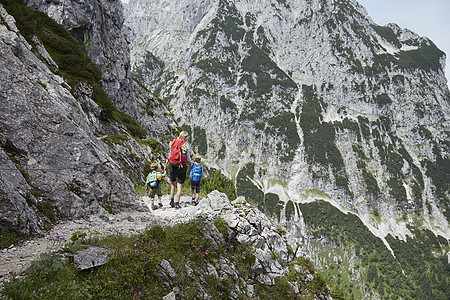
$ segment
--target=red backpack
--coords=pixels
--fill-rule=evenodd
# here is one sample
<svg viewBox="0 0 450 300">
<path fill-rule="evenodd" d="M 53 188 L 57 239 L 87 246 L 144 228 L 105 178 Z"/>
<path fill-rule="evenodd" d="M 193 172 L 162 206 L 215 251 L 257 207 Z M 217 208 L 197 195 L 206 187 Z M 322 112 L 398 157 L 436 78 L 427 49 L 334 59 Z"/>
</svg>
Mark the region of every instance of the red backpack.
<svg viewBox="0 0 450 300">
<path fill-rule="evenodd" d="M 169 164 L 170 163 L 175 163 L 180 165 L 184 165 L 185 162 L 186 148 L 185 144 L 183 139 L 174 139 L 171 144 L 171 149 L 168 155 Z"/>
</svg>

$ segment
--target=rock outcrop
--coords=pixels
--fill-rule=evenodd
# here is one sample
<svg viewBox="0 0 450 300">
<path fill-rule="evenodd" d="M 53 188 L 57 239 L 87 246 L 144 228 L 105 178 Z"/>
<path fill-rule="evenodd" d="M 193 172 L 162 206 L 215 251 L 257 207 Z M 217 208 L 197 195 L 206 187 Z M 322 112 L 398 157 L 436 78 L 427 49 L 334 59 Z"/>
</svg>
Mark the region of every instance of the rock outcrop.
<svg viewBox="0 0 450 300">
<path fill-rule="evenodd" d="M 200 201 L 198 206 L 190 205 L 183 205 L 182 209 L 174 214 L 170 213 L 168 214 L 166 209 L 158 209 L 152 212 L 156 217 L 157 225 L 163 226 L 167 226 L 175 224 L 179 222 L 187 222 L 200 217 L 212 222 L 219 218 L 225 221 L 232 230 L 231 236 L 226 238 L 230 238 L 237 243 L 245 244 L 254 246 L 255 250 L 254 254 L 256 258 L 253 268 L 254 274 L 263 284 L 274 285 L 274 278 L 280 276 L 286 272 L 285 265 L 296 257 L 305 255 L 305 253 L 299 246 L 304 237 L 299 232 L 291 231 L 287 231 L 269 219 L 264 213 L 241 197 L 231 202 L 224 194 L 214 191 L 208 195 L 208 197 Z M 213 225 L 209 225 L 210 230 L 205 231 L 210 235 L 210 240 L 218 247 L 225 247 L 226 243 L 225 239 Z M 278 258 L 274 259 L 274 252 Z"/>
<path fill-rule="evenodd" d="M 31 46 L 18 31 L 13 18 L 7 14 L 4 8 L 0 7 L 3 21 L 0 25 L 1 47 L 1 67 L 3 71 L 1 93 L 2 110 L 0 116 L 1 165 L 2 207 L 11 209 L 1 209 L 1 232 L 18 232 L 24 235 L 38 233 L 57 219 L 71 219 L 94 213 L 105 213 L 105 207 L 127 207 L 135 201 L 136 197 L 132 183 L 125 175 L 119 165 L 109 156 L 109 147 L 94 134 L 101 134 L 100 111 L 95 103 L 88 97 L 74 98 L 67 83 L 60 76 L 53 74 L 45 63 L 38 59 Z M 88 113 L 85 112 L 86 106 L 90 108 Z"/>
<path fill-rule="evenodd" d="M 43 12 L 70 31 L 71 33 L 84 47 L 89 56 L 102 72 L 102 76 L 101 85 L 112 99 L 114 104 L 120 109 L 137 118 L 138 114 L 138 108 L 134 102 L 129 100 L 134 97 L 131 75 L 130 72 L 130 55 L 128 43 L 122 31 L 124 20 L 122 4 L 119 0 L 112 1 L 108 0 L 94 0 L 84 1 L 62 0 L 51 1 L 27 0 L 24 2 L 30 7 Z"/>
<path fill-rule="evenodd" d="M 168 226 L 180 222 L 188 222 L 198 218 L 206 220 L 203 223 L 205 237 L 213 244 L 215 249 L 230 249 L 239 244 L 251 246 L 251 252 L 255 259 L 251 267 L 250 278 L 240 274 L 233 261 L 220 257 L 211 264 L 200 270 L 193 271 L 194 276 L 199 278 L 212 276 L 221 280 L 229 278 L 234 284 L 234 288 L 230 293 L 232 299 L 238 299 L 237 295 L 247 294 L 250 298 L 258 296 L 252 292 L 255 281 L 268 286 L 274 286 L 276 278 L 287 275 L 290 269 L 295 266 L 294 259 L 306 255 L 299 245 L 304 236 L 287 231 L 283 227 L 270 220 L 264 213 L 241 197 L 231 202 L 224 194 L 215 191 L 200 201 L 198 206 L 194 206 L 190 203 L 182 205 L 182 209 L 174 214 L 167 214 L 167 210 L 157 210 L 153 212 L 159 225 Z M 162 279 L 176 281 L 177 275 L 167 260 L 159 263 Z M 313 274 L 305 274 L 303 281 L 290 283 L 295 291 L 301 290 L 303 284 L 313 280 Z M 218 219 L 224 221 L 231 231 L 223 232 L 219 231 L 215 224 Z M 317 296 L 321 299 L 327 299 L 329 295 L 329 289 L 323 289 Z M 209 298 L 207 294 L 201 295 L 197 295 L 203 298 Z M 197 287 L 197 291 L 207 290 Z M 202 286 L 202 280 L 197 283 Z"/>
</svg>

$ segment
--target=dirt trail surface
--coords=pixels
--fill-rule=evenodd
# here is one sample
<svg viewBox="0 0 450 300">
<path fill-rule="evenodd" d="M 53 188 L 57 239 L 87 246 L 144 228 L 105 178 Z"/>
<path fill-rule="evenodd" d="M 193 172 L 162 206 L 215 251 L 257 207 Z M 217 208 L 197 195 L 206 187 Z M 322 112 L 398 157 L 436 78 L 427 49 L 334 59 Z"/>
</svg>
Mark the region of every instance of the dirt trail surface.
<svg viewBox="0 0 450 300">
<path fill-rule="evenodd" d="M 58 241 L 50 240 L 49 237 L 64 236 L 69 241 L 73 233 L 78 232 L 83 232 L 89 235 L 134 234 L 144 231 L 148 227 L 156 225 L 166 225 L 188 220 L 188 215 L 193 216 L 198 207 L 195 207 L 191 202 L 190 196 L 182 196 L 180 203 L 182 208 L 177 210 L 169 206 L 170 201 L 169 196 L 163 196 L 162 201 L 163 207 L 151 211 L 148 197 L 143 197 L 140 204 L 142 208 L 138 211 L 133 211 L 123 212 L 112 215 L 92 215 L 85 219 L 61 223 L 57 225 L 48 232 L 45 237 L 28 240 L 19 245 L 13 245 L 6 249 L 0 250 L 0 282 L 11 278 L 12 274 L 21 274 L 28 268 L 33 260 L 39 259 L 41 253 L 47 253 L 58 249 L 66 243 L 62 240 Z"/>
</svg>

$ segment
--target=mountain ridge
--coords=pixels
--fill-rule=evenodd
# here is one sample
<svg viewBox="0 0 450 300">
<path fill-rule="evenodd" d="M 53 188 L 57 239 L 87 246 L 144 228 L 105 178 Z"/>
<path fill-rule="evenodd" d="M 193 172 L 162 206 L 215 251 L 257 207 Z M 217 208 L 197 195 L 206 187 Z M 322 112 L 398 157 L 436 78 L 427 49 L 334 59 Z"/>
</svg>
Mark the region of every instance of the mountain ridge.
<svg viewBox="0 0 450 300">
<path fill-rule="evenodd" d="M 190 4 L 210 8 L 203 12 L 203 19 L 185 20 L 187 12 L 182 5 L 161 9 L 158 1 L 136 0 L 130 1 L 125 10 L 125 24 L 133 32 L 132 47 L 132 73 L 139 78 L 174 109 L 175 119 L 190 133 L 194 150 L 203 155 L 205 163 L 221 167 L 234 181 L 237 193 L 257 203 L 258 208 L 291 230 L 300 230 L 307 239 L 307 249 L 324 270 L 339 281 L 342 275 L 333 273 L 336 263 L 350 257 L 345 278 L 354 278 L 354 271 L 365 277 L 359 266 L 386 275 L 386 269 L 393 268 L 393 279 L 371 282 L 381 298 L 386 291 L 405 295 L 412 292 L 394 291 L 393 283 L 411 285 L 410 278 L 418 278 L 409 264 L 427 265 L 436 274 L 442 271 L 442 262 L 416 262 L 431 249 L 421 251 L 416 243 L 428 243 L 437 249 L 438 258 L 448 263 L 449 217 L 449 123 L 450 95 L 444 73 L 445 55 L 431 40 L 394 24 L 379 26 L 372 21 L 364 8 L 355 1 L 310 0 L 306 1 L 197 1 Z M 159 21 L 146 28 L 144 15 L 156 16 Z M 331 257 L 322 249 L 329 247 L 326 241 L 330 241 L 335 256 Z M 356 284 L 360 292 L 356 298 L 367 292 L 364 285 Z M 370 251 L 375 251 L 386 261 L 380 265 L 379 257 L 373 257 Z M 405 253 L 409 246 L 411 251 L 410 260 Z M 195 28 L 183 25 L 195 23 Z"/>
<path fill-rule="evenodd" d="M 152 57 L 161 56 L 168 73 L 174 70 L 177 75 L 168 81 L 158 75 L 146 83 L 158 90 L 157 81 L 168 83 L 171 89 L 159 94 L 174 106 L 174 113 L 181 123 L 192 124 L 186 126 L 209 127 L 215 123 L 221 124 L 215 129 L 209 129 L 207 133 L 208 139 L 201 141 L 212 146 L 206 152 L 212 159 L 221 161 L 219 154 L 224 147 L 214 142 L 221 138 L 214 132 L 221 132 L 220 126 L 224 125 L 231 129 L 232 135 L 239 137 L 236 147 L 226 145 L 225 149 L 230 157 L 238 153 L 241 158 L 233 161 L 226 157 L 220 164 L 231 175 L 239 172 L 228 167 L 239 161 L 240 168 L 255 155 L 258 163 L 269 162 L 264 171 L 270 180 L 259 179 L 259 184 L 266 191 L 270 190 L 270 186 L 265 186 L 272 180 L 287 172 L 292 179 L 296 174 L 284 166 L 286 162 L 277 162 L 276 153 L 282 153 L 289 148 L 288 158 L 300 154 L 305 161 L 299 165 L 317 164 L 317 158 L 326 163 L 327 158 L 308 153 L 304 149 L 310 147 L 323 147 L 327 141 L 315 141 L 317 135 L 309 134 L 309 130 L 320 130 L 334 139 L 340 138 L 347 139 L 346 135 L 358 134 L 358 141 L 364 133 L 368 139 L 369 148 L 378 148 L 384 152 L 380 145 L 375 146 L 369 135 L 382 131 L 393 131 L 400 144 L 395 146 L 405 153 L 405 158 L 400 154 L 402 160 L 423 174 L 427 172 L 422 166 L 419 158 L 409 156 L 417 150 L 406 144 L 415 145 L 419 139 L 424 140 L 418 136 L 411 140 L 411 129 L 420 131 L 411 119 L 418 120 L 417 116 L 410 115 L 412 104 L 420 98 L 414 95 L 407 101 L 401 101 L 400 91 L 416 93 L 413 86 L 419 81 L 413 78 L 414 74 L 426 74 L 426 70 L 416 69 L 421 60 L 410 60 L 418 55 L 419 59 L 425 55 L 420 49 L 437 49 L 430 40 L 393 24 L 383 27 L 371 22 L 364 8 L 355 1 L 347 1 L 337 4 L 332 1 L 306 1 L 295 3 L 288 1 L 276 2 L 268 1 L 252 5 L 244 1 L 207 1 L 202 3 L 203 7 L 210 7 L 209 11 L 203 13 L 204 18 L 200 21 L 192 19 L 197 24 L 194 30 L 188 26 L 183 27 L 186 17 L 177 18 L 175 26 L 163 22 L 160 26 L 155 22 L 149 32 L 143 29 L 144 34 L 139 38 L 140 28 L 134 31 L 135 45 L 132 49 L 133 65 L 133 70 L 141 70 L 139 63 L 140 51 L 156 51 Z M 397 159 L 388 157 L 386 162 L 373 160 L 363 164 L 360 157 L 367 157 L 366 150 L 353 147 L 342 142 L 336 142 L 335 146 L 331 146 L 327 155 L 339 156 L 350 153 L 344 166 L 350 169 L 363 169 L 361 174 L 352 174 L 355 183 L 362 177 L 366 185 L 375 184 L 375 187 L 367 186 L 374 193 L 384 192 L 382 198 L 407 198 L 409 202 L 420 202 L 411 190 L 421 185 L 421 175 L 416 175 L 413 183 L 400 180 L 408 186 L 403 192 L 400 182 L 383 182 L 380 171 L 399 174 L 403 172 L 388 160 Z M 358 190 L 357 201 L 349 200 L 355 204 L 359 202 L 357 210 L 364 215 L 374 209 L 374 200 L 364 201 L 366 193 L 355 186 L 350 192 L 349 181 L 351 170 L 338 171 L 339 159 L 330 164 L 335 171 L 314 173 L 303 171 L 305 167 L 300 168 L 303 180 L 295 180 L 288 186 L 294 189 L 291 194 L 298 195 L 301 191 L 319 187 L 324 184 L 325 192 L 336 198 L 335 187 L 344 191 L 342 197 L 351 199 L 354 192 Z M 436 71 L 436 87 L 440 94 L 435 96 L 437 101 L 429 105 L 441 108 L 435 112 L 428 111 L 424 114 L 417 101 L 412 111 L 419 111 L 423 116 L 417 124 L 445 124 L 444 129 L 426 127 L 433 135 L 446 134 L 448 125 L 445 112 L 449 109 L 448 100 L 449 90 L 442 84 L 445 80 L 442 70 L 443 53 L 438 50 L 431 50 L 433 64 L 424 63 L 433 75 Z M 275 94 L 268 98 L 263 86 L 259 87 L 247 79 L 245 72 L 263 82 L 271 79 L 258 71 L 272 65 L 271 70 L 281 67 L 284 78 L 294 78 L 300 87 L 292 85 L 294 93 Z M 304 98 L 310 98 L 311 106 L 315 100 L 324 103 L 312 109 L 319 113 L 315 128 L 310 127 L 306 137 L 301 121 Z M 189 59 L 188 52 L 173 47 L 164 47 L 164 43 L 170 44 L 175 33 L 166 36 L 161 28 L 168 32 L 175 32 L 179 34 L 174 40 L 179 40 L 181 35 L 183 41 L 191 41 L 190 51 L 194 53 Z M 145 2 L 145 10 L 148 14 L 152 14 L 152 1 L 131 1 L 126 7 L 126 16 L 133 15 L 133 11 L 139 11 Z M 260 69 L 256 69 L 250 64 L 252 55 L 262 59 L 265 50 L 270 56 L 265 66 Z M 282 144 L 274 151 L 267 145 L 280 143 L 279 137 L 293 131 L 298 131 L 298 137 L 290 138 L 285 136 Z M 264 132 L 270 142 L 262 144 L 255 138 L 244 138 L 247 134 L 258 136 L 253 132 Z M 278 31 L 291 33 L 275 35 L 274 24 L 283 24 L 292 30 L 282 29 Z M 195 117 L 195 107 L 208 107 L 208 111 L 200 113 L 206 117 Z M 180 61 L 191 60 L 191 65 L 187 69 L 171 62 Z M 373 70 L 385 68 L 390 75 L 385 79 Z M 400 80 L 408 83 L 399 88 L 393 88 L 393 80 Z M 259 91 L 255 94 L 245 92 L 250 83 Z M 301 26 L 317 26 L 317 31 L 309 27 L 308 31 L 293 30 Z M 147 40 L 154 44 L 149 49 L 143 46 L 150 33 L 155 35 Z M 247 144 L 258 149 L 259 153 L 245 152 Z M 163 10 L 154 9 L 160 21 L 165 19 Z M 378 207 L 380 213 L 389 215 L 392 208 Z M 230 75 L 227 65 L 235 67 L 237 79 Z M 287 46 L 296 37 L 300 37 L 292 49 Z M 278 126 L 274 132 L 261 122 Z M 326 20 L 325 27 L 320 27 L 322 23 L 311 21 L 316 19 Z M 133 27 L 134 20 L 128 18 L 125 25 Z M 396 143 L 392 138 L 380 136 L 389 143 Z M 280 127 L 279 120 L 282 120 L 291 127 Z M 218 39 L 205 39 L 209 32 Z M 292 67 L 295 63 L 305 65 L 307 68 Z M 279 88 L 284 89 L 275 77 L 272 87 L 279 83 Z M 293 22 L 287 15 L 296 17 L 299 22 Z M 373 95 L 362 96 L 369 88 Z M 372 34 L 367 38 L 361 37 L 366 31 Z M 282 59 L 290 56 L 297 56 L 296 60 Z M 167 10 L 176 15 L 177 7 Z M 260 15 L 256 18 L 251 11 L 259 11 Z M 166 62 L 170 52 L 175 58 Z M 264 102 L 270 109 L 266 110 L 260 105 Z M 269 116 L 258 119 L 256 113 Z M 286 42 L 272 42 L 275 37 Z M 211 47 L 212 51 L 202 50 L 202 47 Z M 277 71 L 270 71 L 272 80 Z M 214 87 L 211 81 L 217 83 L 221 88 Z M 347 206 L 346 201 L 340 201 L 341 206 Z M 309 43 L 316 45 L 301 49 Z M 239 118 L 229 117 L 236 112 Z M 267 14 L 264 10 L 271 10 L 273 15 Z M 351 39 L 363 41 L 359 45 Z M 185 43 L 178 43 L 176 47 L 182 47 Z M 282 112 L 277 116 L 269 111 L 277 112 Z M 379 128 L 370 129 L 372 123 Z M 447 232 L 445 224 L 441 234 Z M 446 220 L 436 215 L 444 224 Z M 279 49 L 270 51 L 269 46 Z M 365 76 L 370 76 L 368 81 L 364 81 Z M 215 64 L 208 56 L 217 60 Z M 401 218 L 401 211 L 395 215 Z M 299 182 L 303 183 L 303 187 L 298 187 Z M 231 90 L 234 84 L 237 91 Z M 405 177 L 405 174 L 393 176 Z M 308 87 L 313 82 L 313 89 Z M 323 56 L 323 59 L 312 58 Z M 369 172 L 363 170 L 370 167 Z M 298 196 L 290 196 L 297 200 Z M 275 17 L 284 14 L 282 18 Z M 232 80 L 229 85 L 226 80 Z M 400 56 L 393 58 L 396 53 Z M 264 28 L 258 24 L 265 24 Z M 337 28 L 337 24 L 344 25 Z M 242 70 L 246 66 L 249 70 Z M 337 133 L 330 133 L 331 129 Z M 184 114 L 183 109 L 189 112 Z M 161 69 L 159 74 L 165 70 Z"/>
<path fill-rule="evenodd" d="M 176 258 L 170 259 L 162 255 L 158 256 L 155 249 L 151 257 L 156 260 L 158 268 L 152 272 L 148 272 L 152 278 L 164 277 L 164 283 L 146 283 L 146 288 L 140 287 L 146 297 L 150 299 L 162 298 L 159 296 L 187 298 L 180 290 L 192 285 L 198 297 L 209 298 L 225 297 L 233 299 L 254 298 L 264 294 L 266 290 L 277 296 L 288 294 L 296 299 L 301 295 L 309 295 L 313 297 L 326 298 L 335 293 L 314 269 L 313 261 L 302 256 L 302 251 L 296 243 L 296 237 L 285 233 L 274 223 L 255 207 L 241 198 L 231 201 L 224 194 L 214 191 L 194 206 L 191 202 L 190 196 L 181 196 L 181 207 L 178 211 L 169 206 L 169 198 L 166 194 L 162 200 L 165 205 L 155 210 L 151 210 L 148 196 L 142 196 L 139 200 L 139 210 L 123 212 L 114 215 L 92 215 L 79 220 L 59 224 L 49 232 L 47 237 L 27 241 L 24 245 L 13 247 L 1 252 L 0 257 L 8 263 L 0 267 L 0 277 L 15 282 L 11 273 L 22 274 L 26 269 L 31 270 L 30 266 L 32 259 L 36 263 L 39 254 L 47 251 L 58 252 L 57 247 L 64 248 L 72 243 L 65 238 L 76 235 L 96 236 L 97 240 L 117 235 L 125 237 L 153 232 L 165 227 L 190 226 L 193 222 L 197 228 L 203 226 L 201 240 L 211 244 L 212 248 L 203 247 L 198 242 L 195 249 L 188 248 L 189 253 L 197 253 L 201 258 L 199 262 L 187 260 L 183 267 L 191 271 L 187 275 L 177 265 Z M 216 276 L 223 283 L 217 286 L 227 285 L 228 291 L 218 290 L 216 286 L 203 278 Z M 226 255 L 235 252 L 240 256 L 247 258 L 247 264 L 251 272 L 241 267 L 240 258 Z M 200 255 L 212 251 L 216 252 L 213 257 Z M 241 250 L 254 249 L 244 253 L 236 251 L 239 246 Z M 111 281 L 120 282 L 120 276 L 115 276 Z M 280 278 L 290 283 L 284 287 Z M 56 242 L 51 238 L 64 237 Z M 91 293 L 100 294 L 94 288 Z M 147 286 L 158 287 L 153 290 Z M 204 271 L 202 265 L 208 267 Z M 86 290 L 82 295 L 88 295 Z M 112 261 L 114 257 L 107 257 Z M 7 282 L 5 286 L 10 289 Z M 185 236 L 186 241 L 190 238 Z"/>
</svg>

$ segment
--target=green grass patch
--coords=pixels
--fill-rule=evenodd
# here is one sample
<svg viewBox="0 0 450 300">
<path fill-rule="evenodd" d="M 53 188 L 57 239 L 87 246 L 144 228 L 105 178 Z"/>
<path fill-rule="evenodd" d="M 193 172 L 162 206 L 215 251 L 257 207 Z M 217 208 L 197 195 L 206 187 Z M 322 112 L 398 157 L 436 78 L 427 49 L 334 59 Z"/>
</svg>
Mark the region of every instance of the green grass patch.
<svg viewBox="0 0 450 300">
<path fill-rule="evenodd" d="M 154 138 L 150 138 L 152 137 L 145 139 L 139 139 L 137 140 L 139 144 L 147 146 L 151 148 L 153 153 L 162 153 L 162 151 L 163 149 L 161 144 Z"/>
<path fill-rule="evenodd" d="M 0 249 L 6 248 L 15 243 L 18 241 L 18 238 L 16 233 L 10 233 L 6 232 L 4 233 L 0 233 Z"/>
<path fill-rule="evenodd" d="M 49 200 L 46 200 L 38 202 L 36 206 L 40 212 L 44 215 L 54 224 L 56 224 L 56 217 L 54 212 L 54 208 L 50 201 Z"/>
<path fill-rule="evenodd" d="M 378 209 L 374 209 L 371 213 L 371 214 L 377 222 L 379 224 L 381 224 L 381 216 L 378 211 Z"/>
<path fill-rule="evenodd" d="M 300 193 L 300 195 L 303 199 L 314 198 L 318 197 L 326 199 L 331 199 L 331 197 L 324 192 L 318 189 L 308 189 L 310 190 L 305 190 Z"/>
<path fill-rule="evenodd" d="M 284 181 L 281 180 L 271 179 L 269 181 L 269 186 L 274 186 L 279 185 L 283 187 L 284 188 L 286 188 L 288 183 Z"/>
<path fill-rule="evenodd" d="M 125 143 L 129 140 L 127 135 L 113 135 L 111 136 L 107 136 L 101 139 L 105 142 L 105 143 L 111 146 L 114 144 L 125 146 Z"/>
</svg>

